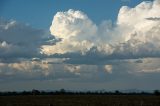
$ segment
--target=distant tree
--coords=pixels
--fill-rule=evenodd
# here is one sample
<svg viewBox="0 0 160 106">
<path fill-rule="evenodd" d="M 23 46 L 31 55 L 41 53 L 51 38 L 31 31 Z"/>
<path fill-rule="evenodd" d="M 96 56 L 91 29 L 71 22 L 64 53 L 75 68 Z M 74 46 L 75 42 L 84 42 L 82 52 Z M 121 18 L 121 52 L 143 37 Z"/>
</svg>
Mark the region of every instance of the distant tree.
<svg viewBox="0 0 160 106">
<path fill-rule="evenodd" d="M 62 94 L 66 93 L 66 90 L 64 89 L 60 89 L 60 93 Z"/>
<path fill-rule="evenodd" d="M 115 93 L 116 94 L 120 94 L 120 91 L 116 90 Z"/>
<path fill-rule="evenodd" d="M 40 93 L 40 91 L 38 90 L 33 89 L 32 92 L 33 95 L 39 95 Z"/>
<path fill-rule="evenodd" d="M 154 95 L 158 95 L 156 96 L 160 95 L 160 91 L 159 90 L 155 90 L 154 93 Z"/>
</svg>

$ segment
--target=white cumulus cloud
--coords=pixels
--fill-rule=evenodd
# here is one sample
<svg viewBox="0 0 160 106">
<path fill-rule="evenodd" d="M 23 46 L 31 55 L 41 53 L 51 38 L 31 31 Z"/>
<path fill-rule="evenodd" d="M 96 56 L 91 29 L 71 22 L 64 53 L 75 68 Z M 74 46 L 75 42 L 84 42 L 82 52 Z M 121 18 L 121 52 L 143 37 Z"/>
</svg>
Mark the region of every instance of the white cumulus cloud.
<svg viewBox="0 0 160 106">
<path fill-rule="evenodd" d="M 104 67 L 104 71 L 108 73 L 112 73 L 112 67 L 113 69 L 112 65 L 105 65 Z"/>
<path fill-rule="evenodd" d="M 51 34 L 59 38 L 61 38 L 65 40 L 66 39 L 70 39 L 74 38 L 73 39 L 77 37 L 80 38 L 77 40 L 83 39 L 87 39 L 87 38 L 89 39 L 96 34 L 97 27 L 96 26 L 88 17 L 87 15 L 80 11 L 75 11 L 71 9 L 65 12 L 59 12 L 54 16 L 52 24 L 50 28 Z"/>
<path fill-rule="evenodd" d="M 92 54 L 98 56 L 105 56 L 109 58 L 118 58 L 116 59 L 124 58 L 129 59 L 127 58 L 152 57 L 159 57 L 160 53 L 160 36 L 159 38 L 160 30 L 159 32 L 160 25 L 160 21 L 154 21 L 148 20 L 152 17 L 160 17 L 160 12 L 157 10 L 160 10 L 160 4 L 159 0 L 153 1 L 145 1 L 139 4 L 133 8 L 127 6 L 123 6 L 120 10 L 118 16 L 117 21 L 114 25 L 111 21 L 104 21 L 101 25 L 97 25 L 84 13 L 80 11 L 73 10 L 71 9 L 65 12 L 58 12 L 54 17 L 50 28 L 51 34 L 61 39 L 61 40 L 54 45 L 42 45 L 42 53 L 49 55 L 57 54 L 76 53 L 80 53 L 87 56 Z M 152 19 L 153 20 L 156 18 Z"/>
</svg>

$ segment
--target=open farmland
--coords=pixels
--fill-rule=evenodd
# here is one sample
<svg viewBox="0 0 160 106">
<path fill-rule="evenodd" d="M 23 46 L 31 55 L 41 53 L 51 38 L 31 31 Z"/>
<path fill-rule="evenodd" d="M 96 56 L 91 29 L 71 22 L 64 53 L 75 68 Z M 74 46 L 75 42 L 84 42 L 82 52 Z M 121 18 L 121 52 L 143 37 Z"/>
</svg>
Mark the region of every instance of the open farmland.
<svg viewBox="0 0 160 106">
<path fill-rule="evenodd" d="M 160 106 L 160 96 L 148 95 L 29 95 L 23 96 L 18 95 L 20 96 L 0 96 L 0 106 Z"/>
</svg>

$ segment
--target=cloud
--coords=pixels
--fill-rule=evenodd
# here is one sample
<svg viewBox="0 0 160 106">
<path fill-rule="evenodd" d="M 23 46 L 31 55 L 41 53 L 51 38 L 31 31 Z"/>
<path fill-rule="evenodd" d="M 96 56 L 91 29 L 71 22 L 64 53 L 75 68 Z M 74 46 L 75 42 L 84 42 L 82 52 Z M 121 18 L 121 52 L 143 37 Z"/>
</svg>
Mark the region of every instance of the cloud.
<svg viewBox="0 0 160 106">
<path fill-rule="evenodd" d="M 90 48 L 93 47 L 93 43 L 90 42 L 85 40 L 81 41 L 81 42 L 73 40 L 73 41 L 68 40 L 64 40 L 62 41 L 61 41 L 53 45 L 44 45 L 40 46 L 42 47 L 41 51 L 42 53 L 47 55 L 60 54 L 70 53 L 75 52 L 79 52 L 83 54 L 84 54 L 88 51 L 89 51 Z"/>
<path fill-rule="evenodd" d="M 151 69 L 144 69 L 138 72 L 145 73 L 156 73 L 154 72 L 159 73 L 160 72 L 160 68 L 155 68 Z"/>
<path fill-rule="evenodd" d="M 104 67 L 104 71 L 108 73 L 112 73 L 112 65 L 105 65 Z"/>
<path fill-rule="evenodd" d="M 41 61 L 40 62 L 34 61 L 23 60 L 23 61 L 11 63 L 0 63 L 0 76 L 6 76 L 6 78 L 12 76 L 20 77 L 22 76 L 18 76 L 16 75 L 21 75 L 25 77 L 26 78 L 28 77 L 29 80 L 29 77 L 34 76 L 32 77 L 43 76 L 48 76 L 50 72 L 50 71 L 54 68 L 50 66 L 50 64 L 45 63 Z"/>
<path fill-rule="evenodd" d="M 100 25 L 96 25 L 86 14 L 80 11 L 73 10 L 71 9 L 65 12 L 58 12 L 54 17 L 50 28 L 51 34 L 55 36 L 61 40 L 54 45 L 43 45 L 41 50 L 43 54 L 49 55 L 53 55 L 58 54 L 62 56 L 67 56 L 67 54 L 82 54 L 79 58 L 84 57 L 87 59 L 94 56 L 96 61 L 103 57 L 107 59 L 132 59 L 136 58 L 155 57 L 159 57 L 160 55 L 159 46 L 160 48 L 160 41 L 159 37 L 160 31 L 159 32 L 160 25 L 160 21 L 150 21 L 145 18 L 148 17 L 160 17 L 159 8 L 160 10 L 160 4 L 158 0 L 152 1 L 154 2 L 149 1 L 145 1 L 132 8 L 125 6 L 121 8 L 118 15 L 117 21 L 114 25 L 111 21 L 103 21 Z M 74 55 L 67 58 L 72 58 L 74 61 Z"/>
<path fill-rule="evenodd" d="M 76 75 L 80 75 L 80 70 L 81 66 L 77 65 L 76 66 L 74 65 L 65 65 L 64 68 L 64 70 L 66 70 L 70 72 L 71 73 L 75 73 Z"/>
<path fill-rule="evenodd" d="M 8 79 L 12 80 L 13 79 L 34 79 L 35 76 L 35 78 L 48 76 L 52 68 L 51 68 L 49 64 L 43 61 L 46 59 L 41 59 L 45 56 L 43 55 L 40 53 L 41 45 L 48 45 L 52 44 L 56 42 L 54 36 L 51 36 L 47 31 L 39 29 L 32 28 L 31 26 L 21 23 L 18 22 L 14 20 L 5 20 L 0 18 L 0 75 L 2 80 Z M 55 62 L 58 63 L 58 62 L 59 61 Z"/>
<path fill-rule="evenodd" d="M 106 36 L 105 37 L 103 32 L 104 32 L 109 32 L 109 28 L 112 28 L 107 25 L 113 24 L 107 21 L 103 22 L 100 26 L 100 28 L 95 24 L 93 23 L 91 19 L 89 19 L 87 15 L 80 11 L 76 11 L 71 9 L 65 12 L 59 12 L 54 16 L 52 24 L 50 28 L 51 34 L 57 38 L 61 40 L 54 45 L 43 45 L 41 50 L 43 51 L 41 52 L 47 55 L 60 54 L 72 53 L 76 53 L 74 52 L 80 53 L 83 55 L 85 55 L 94 48 L 96 48 L 96 52 L 107 52 L 109 53 L 113 51 L 108 49 L 112 48 L 107 44 L 103 44 L 102 40 L 107 39 L 109 40 L 108 41 L 111 39 L 111 36 L 108 36 L 108 38 Z M 104 27 L 104 26 L 108 29 L 103 29 Z M 101 30 L 103 30 L 104 31 L 102 32 Z"/>
<path fill-rule="evenodd" d="M 75 11 L 71 9 L 65 12 L 56 12 L 58 13 L 54 16 L 52 24 L 50 28 L 51 34 L 59 38 L 66 39 L 76 39 L 77 36 L 78 38 L 78 40 L 83 39 L 92 38 L 92 36 L 96 34 L 97 27 L 96 26 L 88 17 L 87 15 L 80 11 Z"/>
<path fill-rule="evenodd" d="M 93 39 L 97 32 L 97 26 L 89 19 L 87 15 L 80 11 L 75 11 L 71 9 L 65 12 L 59 12 L 54 16 L 52 24 L 50 28 L 50 33 L 58 39 L 61 39 L 59 43 L 58 41 L 55 45 L 42 45 L 42 53 L 49 55 L 55 54 L 56 53 L 60 54 L 64 54 L 68 52 L 80 52 L 83 54 L 90 50 L 89 49 L 93 47 L 93 43 L 89 41 L 92 39 Z"/>
<path fill-rule="evenodd" d="M 104 21 L 98 25 L 91 20 L 86 14 L 78 10 L 70 10 L 63 12 L 57 12 L 54 17 L 50 29 L 51 35 L 46 31 L 33 28 L 32 27 L 18 22 L 13 20 L 9 21 L 4 20 L 0 20 L 0 76 L 3 76 L 7 78 L 15 76 L 17 78 L 27 76 L 23 79 L 32 79 L 37 78 L 41 79 L 45 78 L 57 80 L 59 79 L 63 80 L 70 80 L 75 81 L 75 79 L 80 80 L 81 79 L 90 81 L 94 79 L 94 81 L 98 80 L 99 74 L 104 77 L 99 79 L 105 81 L 106 75 L 103 76 L 104 72 L 111 73 L 111 76 L 115 75 L 115 79 L 121 75 L 125 73 L 125 75 L 145 72 L 159 72 L 158 63 L 160 62 L 151 59 L 151 64 L 148 60 L 148 57 L 152 58 L 156 57 L 160 58 L 160 29 L 160 23 L 158 17 L 160 17 L 160 4 L 159 0 L 156 0 L 152 2 L 143 2 L 136 6 L 132 8 L 124 6 L 120 9 L 116 22 L 114 23 L 108 20 Z M 16 76 L 15 74 L 20 75 Z"/>
<path fill-rule="evenodd" d="M 0 49 L 1 53 L 0 56 L 1 58 L 6 57 L 4 58 L 17 57 L 33 57 L 39 55 L 40 55 L 40 46 L 44 44 L 49 44 L 53 43 L 54 37 L 49 35 L 46 30 L 41 30 L 33 28 L 31 26 L 21 23 L 18 22 L 13 20 L 8 21 L 3 19 L 0 19 Z"/>
<path fill-rule="evenodd" d="M 145 19 L 155 21 L 160 21 L 160 17 L 150 17 Z"/>
<path fill-rule="evenodd" d="M 159 68 L 160 69 L 159 65 L 160 59 L 160 58 L 143 58 L 139 59 L 134 59 L 126 60 L 126 62 L 119 63 L 122 64 L 118 67 L 120 68 L 120 67 L 122 68 L 123 66 L 123 71 L 125 70 L 129 73 L 133 75 L 142 76 L 144 76 L 150 74 L 152 75 L 153 74 L 159 73 L 160 72 Z"/>
</svg>

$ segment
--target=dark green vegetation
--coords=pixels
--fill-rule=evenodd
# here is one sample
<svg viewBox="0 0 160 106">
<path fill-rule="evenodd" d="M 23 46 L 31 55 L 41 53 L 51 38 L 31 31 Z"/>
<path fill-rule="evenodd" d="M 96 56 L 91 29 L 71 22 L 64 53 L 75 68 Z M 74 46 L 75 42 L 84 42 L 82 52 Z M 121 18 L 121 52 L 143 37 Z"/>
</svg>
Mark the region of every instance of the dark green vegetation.
<svg viewBox="0 0 160 106">
<path fill-rule="evenodd" d="M 152 95 L 96 95 L 84 94 L 86 95 L 78 94 L 71 95 L 67 94 L 68 95 L 64 94 L 60 95 L 27 95 L 5 96 L 0 96 L 0 106 L 160 106 L 160 96 Z"/>
</svg>

